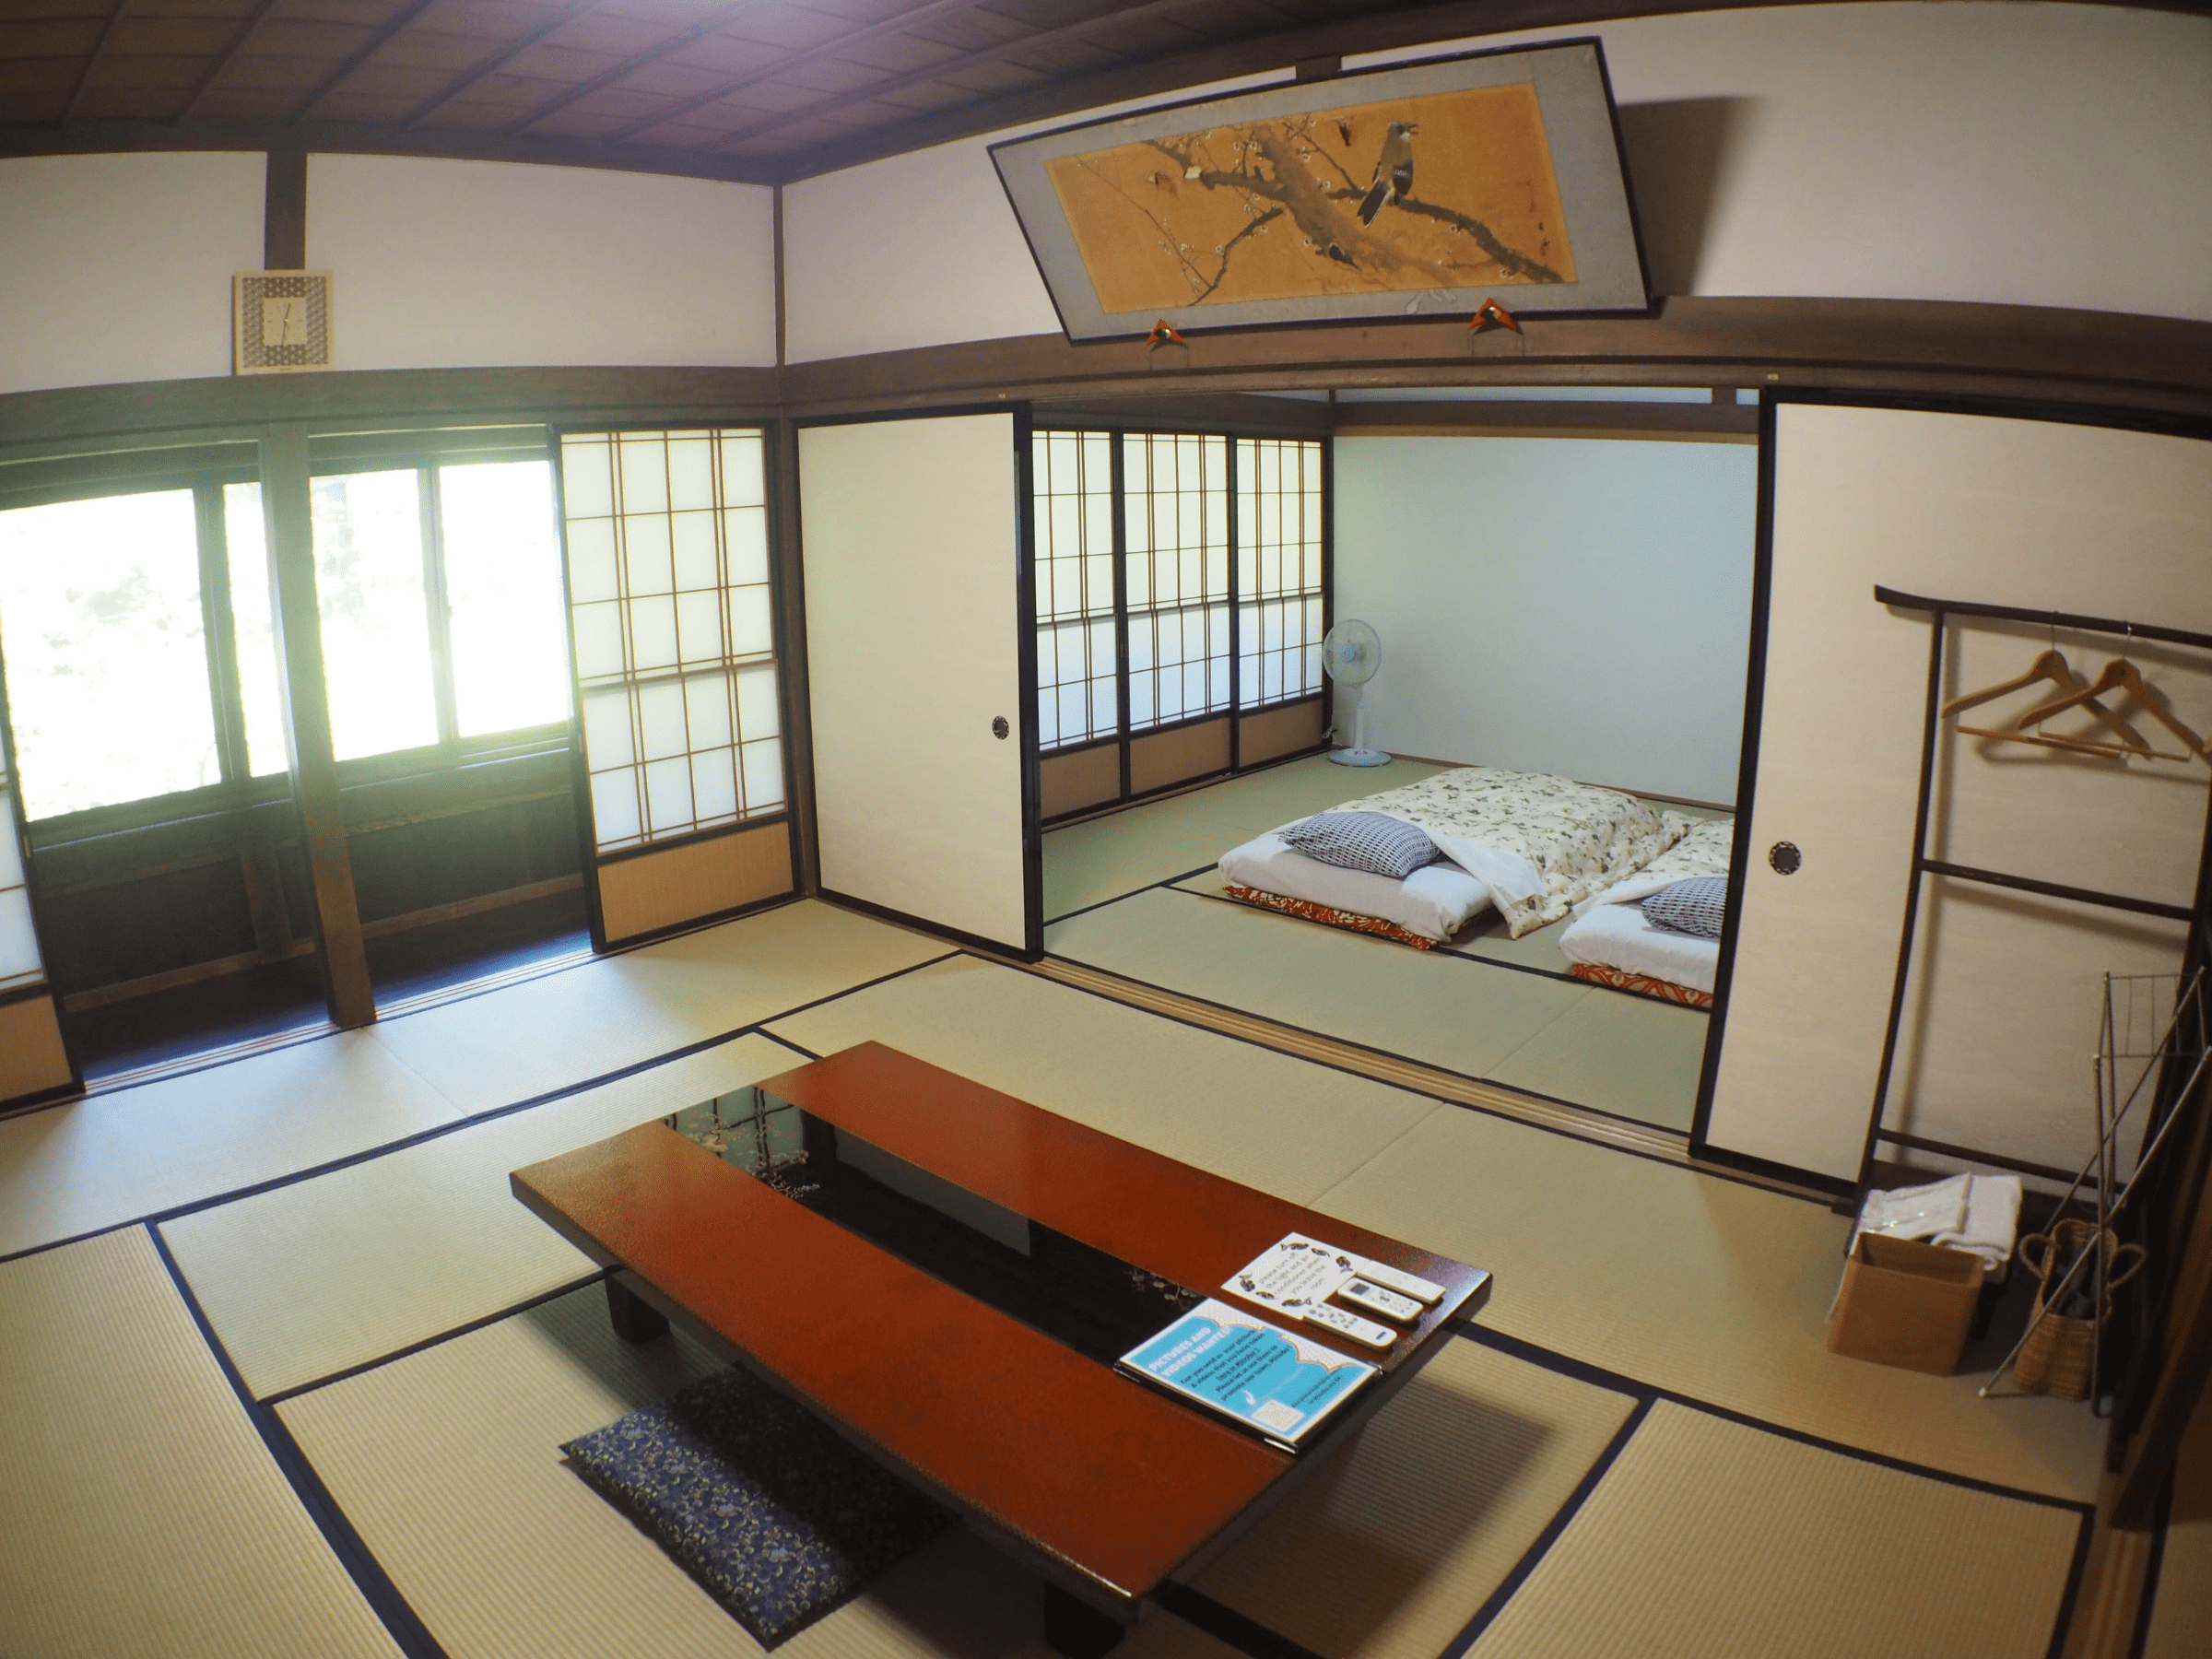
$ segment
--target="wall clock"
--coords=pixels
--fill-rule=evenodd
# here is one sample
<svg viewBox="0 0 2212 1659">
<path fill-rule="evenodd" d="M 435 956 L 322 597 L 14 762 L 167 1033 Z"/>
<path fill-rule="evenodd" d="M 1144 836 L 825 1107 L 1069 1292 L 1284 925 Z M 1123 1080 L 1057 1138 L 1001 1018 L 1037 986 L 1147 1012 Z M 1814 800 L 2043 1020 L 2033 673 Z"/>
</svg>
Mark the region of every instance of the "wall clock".
<svg viewBox="0 0 2212 1659">
<path fill-rule="evenodd" d="M 332 274 L 327 271 L 265 271 L 241 272 L 234 275 L 233 312 L 234 371 L 240 375 L 329 370 L 332 366 Z"/>
</svg>

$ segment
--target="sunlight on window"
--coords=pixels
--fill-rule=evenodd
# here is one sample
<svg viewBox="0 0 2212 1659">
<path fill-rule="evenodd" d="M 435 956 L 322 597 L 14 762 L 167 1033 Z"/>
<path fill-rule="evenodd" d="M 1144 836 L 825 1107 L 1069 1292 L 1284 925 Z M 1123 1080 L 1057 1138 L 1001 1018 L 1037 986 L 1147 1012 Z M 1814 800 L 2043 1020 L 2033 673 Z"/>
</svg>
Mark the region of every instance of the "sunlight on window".
<svg viewBox="0 0 2212 1659">
<path fill-rule="evenodd" d="M 312 484 L 312 529 L 322 642 L 335 758 L 344 760 L 435 744 L 439 737 L 425 598 L 422 532 L 417 473 L 413 469 L 317 477 Z"/>
<path fill-rule="evenodd" d="M 257 483 L 234 483 L 224 487 L 225 535 L 238 674 L 251 776 L 260 777 L 287 772 L 288 766 L 279 696 L 280 673 L 274 630 L 261 486 Z"/>
<path fill-rule="evenodd" d="M 36 818 L 212 784 L 220 778 L 203 632 L 194 497 L 190 490 L 171 490 L 0 512 L 0 655 L 5 657 L 17 759 L 26 814 Z"/>
<path fill-rule="evenodd" d="M 442 547 L 449 611 L 455 708 L 459 735 L 467 737 L 564 721 L 570 712 L 568 654 L 559 559 L 555 537 L 553 489 L 549 460 L 443 466 L 439 474 Z"/>
</svg>

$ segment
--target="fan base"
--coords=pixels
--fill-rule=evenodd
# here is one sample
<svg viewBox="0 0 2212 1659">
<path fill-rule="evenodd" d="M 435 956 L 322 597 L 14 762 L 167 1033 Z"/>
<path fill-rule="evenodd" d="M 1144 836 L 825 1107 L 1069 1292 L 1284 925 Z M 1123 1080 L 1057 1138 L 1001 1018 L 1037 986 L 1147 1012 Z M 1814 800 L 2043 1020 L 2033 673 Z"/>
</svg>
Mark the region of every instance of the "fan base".
<svg viewBox="0 0 2212 1659">
<path fill-rule="evenodd" d="M 1371 767 L 1387 764 L 1393 757 L 1385 752 L 1359 747 L 1347 747 L 1331 750 L 1327 759 L 1337 764 L 1359 767 Z"/>
</svg>

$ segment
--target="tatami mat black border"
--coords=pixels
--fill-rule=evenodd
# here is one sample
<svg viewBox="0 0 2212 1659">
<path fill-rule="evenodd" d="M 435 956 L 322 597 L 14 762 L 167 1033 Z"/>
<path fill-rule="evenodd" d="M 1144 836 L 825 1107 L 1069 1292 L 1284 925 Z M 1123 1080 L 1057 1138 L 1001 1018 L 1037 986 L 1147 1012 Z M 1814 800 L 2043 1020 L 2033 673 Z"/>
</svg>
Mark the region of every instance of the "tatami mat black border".
<svg viewBox="0 0 2212 1659">
<path fill-rule="evenodd" d="M 1438 1659 L 1460 1659 L 1484 1633 L 1576 1517 L 1647 1418 L 1655 1401 L 1649 1394 L 1637 1399 L 1631 1410 L 1584 1476 L 1513 1567 L 1464 1628 L 1442 1651 Z"/>
<path fill-rule="evenodd" d="M 764 1017 L 740 1028 L 703 1038 L 556 1089 L 433 1125 L 408 1135 L 253 1183 L 133 1218 L 122 1218 L 76 1234 L 0 1255 L 0 1265 L 131 1227 L 159 1224 L 326 1175 L 525 1111 L 554 1102 L 655 1069 L 660 1066 L 756 1034 L 795 1049 L 766 1030 L 768 1024 L 801 1014 L 848 994 L 874 987 L 964 954 L 955 949 Z"/>
<path fill-rule="evenodd" d="M 1345 1063 L 1286 1051 L 1237 1032 L 1223 1030 L 1194 1018 L 1125 1001 L 1091 986 L 1074 983 L 1019 963 L 979 956 L 994 965 L 1010 968 L 1118 1006 L 1232 1041 L 1451 1107 L 1706 1178 L 1771 1193 L 1779 1197 L 1828 1208 L 1833 1205 L 1830 1197 L 1787 1188 L 1773 1182 L 1747 1178 L 1700 1162 L 1668 1158 L 1557 1124 L 1538 1122 L 1488 1106 L 1427 1094 L 1413 1083 L 1379 1077 Z M 1461 1073 L 1341 1038 L 1255 1015 L 1048 952 L 1048 958 L 1093 973 L 1105 973 L 1157 994 L 1265 1022 L 1284 1030 L 1390 1059 L 1406 1061 L 1461 1080 L 1631 1126 L 1677 1136 L 1681 1132 Z"/>
<path fill-rule="evenodd" d="M 258 1403 L 271 1408 L 292 1399 L 342 1382 L 406 1359 L 606 1281 L 614 1270 L 601 1269 L 498 1310 L 418 1339 L 401 1347 L 312 1380 L 274 1392 L 259 1399 Z"/>
<path fill-rule="evenodd" d="M 265 1448 L 338 1561 L 406 1659 L 449 1659 L 445 1652 L 369 1549 L 273 1407 L 255 1402 L 155 1226 L 144 1228 L 176 1292 Z"/>
<path fill-rule="evenodd" d="M 1217 867 L 1215 863 L 1209 862 L 1193 869 L 1158 880 L 1048 919 L 1043 924 L 1049 928 L 1060 923 L 1112 906 L 1157 889 L 1173 888 L 1174 884 L 1205 873 Z"/>
<path fill-rule="evenodd" d="M 1991 1495 L 2067 1511 L 2086 1518 L 2094 1518 L 2094 1502 L 2062 1498 L 1954 1473 L 1828 1439 L 1607 1370 L 1477 1323 L 1461 1322 L 1454 1326 L 1454 1335 L 1511 1357 L 1609 1391 L 1660 1400 L 1836 1454 Z"/>
</svg>

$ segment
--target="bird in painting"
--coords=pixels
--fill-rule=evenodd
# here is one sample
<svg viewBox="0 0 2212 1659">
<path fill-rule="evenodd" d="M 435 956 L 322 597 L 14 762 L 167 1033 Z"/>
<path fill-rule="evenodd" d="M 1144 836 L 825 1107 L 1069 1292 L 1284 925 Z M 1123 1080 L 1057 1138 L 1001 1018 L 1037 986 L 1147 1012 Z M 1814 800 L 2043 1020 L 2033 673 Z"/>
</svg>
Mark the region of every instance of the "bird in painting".
<svg viewBox="0 0 2212 1659">
<path fill-rule="evenodd" d="M 1409 195 L 1413 178 L 1412 136 L 1418 131 L 1417 124 L 1400 121 L 1389 124 L 1370 189 L 1357 210 L 1362 223 L 1371 227 L 1382 207 Z"/>
</svg>

